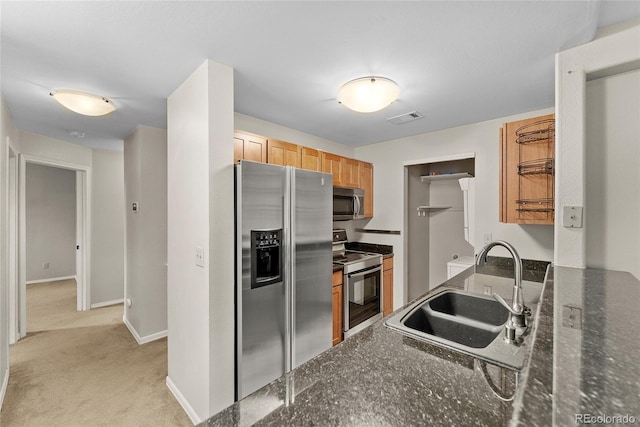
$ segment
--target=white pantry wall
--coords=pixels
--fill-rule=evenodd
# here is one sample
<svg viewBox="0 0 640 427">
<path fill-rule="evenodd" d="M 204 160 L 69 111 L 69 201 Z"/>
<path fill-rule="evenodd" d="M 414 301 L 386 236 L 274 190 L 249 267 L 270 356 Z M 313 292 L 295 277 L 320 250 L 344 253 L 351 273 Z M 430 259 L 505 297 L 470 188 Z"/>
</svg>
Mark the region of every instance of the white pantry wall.
<svg viewBox="0 0 640 427">
<path fill-rule="evenodd" d="M 586 166 L 585 191 L 586 266 L 590 268 L 628 271 L 640 279 L 640 193 L 640 69 L 587 82 L 586 91 Z"/>
<path fill-rule="evenodd" d="M 354 157 L 374 164 L 374 218 L 367 222 L 363 221 L 358 226 L 364 228 L 401 231 L 401 235 L 388 235 L 360 233 L 354 237 L 360 241 L 394 245 L 394 310 L 406 303 L 405 262 L 405 246 L 406 236 L 413 231 L 405 229 L 405 162 L 427 163 L 429 159 L 475 152 L 475 171 L 476 205 L 475 232 L 476 242 L 484 242 L 484 234 L 492 234 L 492 240 L 505 240 L 513 244 L 522 258 L 549 261 L 553 259 L 553 226 L 507 224 L 499 222 L 499 130 L 503 123 L 553 113 L 553 107 L 472 124 L 356 148 Z M 480 245 L 474 251 L 479 252 Z"/>
<path fill-rule="evenodd" d="M 75 276 L 76 272 L 76 171 L 36 164 L 27 163 L 26 168 L 26 279 L 27 283 L 37 281 Z"/>
</svg>

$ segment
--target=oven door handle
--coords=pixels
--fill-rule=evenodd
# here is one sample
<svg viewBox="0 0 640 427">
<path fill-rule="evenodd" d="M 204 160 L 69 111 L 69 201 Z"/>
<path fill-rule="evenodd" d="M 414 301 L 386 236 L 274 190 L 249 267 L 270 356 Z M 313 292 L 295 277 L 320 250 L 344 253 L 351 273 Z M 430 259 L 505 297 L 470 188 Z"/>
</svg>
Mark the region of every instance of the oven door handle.
<svg viewBox="0 0 640 427">
<path fill-rule="evenodd" d="M 356 271 L 358 272 L 348 273 L 347 276 L 348 278 L 352 278 L 362 276 L 382 270 L 382 265 L 379 265 L 371 267 L 362 270 Z"/>
</svg>

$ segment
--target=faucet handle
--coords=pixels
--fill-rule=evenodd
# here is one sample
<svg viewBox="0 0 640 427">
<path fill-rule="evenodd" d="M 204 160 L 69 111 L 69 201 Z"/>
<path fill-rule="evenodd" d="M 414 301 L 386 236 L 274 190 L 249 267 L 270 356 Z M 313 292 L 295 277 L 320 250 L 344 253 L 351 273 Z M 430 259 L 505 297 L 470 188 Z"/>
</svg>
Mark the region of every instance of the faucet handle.
<svg viewBox="0 0 640 427">
<path fill-rule="evenodd" d="M 508 310 L 508 311 L 514 315 L 522 315 L 523 311 L 523 307 L 519 304 L 515 303 L 515 307 L 510 306 L 501 296 L 496 293 L 493 293 L 493 298 L 496 300 Z"/>
</svg>

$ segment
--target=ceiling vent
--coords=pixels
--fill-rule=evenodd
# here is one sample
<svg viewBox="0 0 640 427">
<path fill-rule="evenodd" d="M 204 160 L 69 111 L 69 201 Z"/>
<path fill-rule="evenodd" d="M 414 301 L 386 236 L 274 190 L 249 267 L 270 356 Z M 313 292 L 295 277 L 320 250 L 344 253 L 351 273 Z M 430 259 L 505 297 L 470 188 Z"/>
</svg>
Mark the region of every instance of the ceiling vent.
<svg viewBox="0 0 640 427">
<path fill-rule="evenodd" d="M 398 125 L 410 122 L 424 117 L 422 114 L 416 111 L 414 111 L 407 113 L 403 114 L 393 117 L 386 119 L 390 122 Z"/>
</svg>

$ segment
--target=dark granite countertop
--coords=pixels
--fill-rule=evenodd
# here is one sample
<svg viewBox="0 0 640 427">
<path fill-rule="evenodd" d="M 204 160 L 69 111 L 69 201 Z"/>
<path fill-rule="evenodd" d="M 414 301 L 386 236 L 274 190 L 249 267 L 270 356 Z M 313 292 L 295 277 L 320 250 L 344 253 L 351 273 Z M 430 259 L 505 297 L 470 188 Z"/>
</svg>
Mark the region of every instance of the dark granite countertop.
<svg viewBox="0 0 640 427">
<path fill-rule="evenodd" d="M 387 258 L 393 256 L 393 245 L 386 245 L 370 243 L 362 242 L 348 242 L 345 246 L 347 250 L 352 250 L 357 251 L 378 253 L 384 256 L 382 258 Z"/>
<path fill-rule="evenodd" d="M 524 372 L 514 407 L 514 418 L 511 424 L 525 426 L 534 425 L 617 424 L 640 424 L 640 332 L 637 325 L 639 321 L 640 281 L 627 272 L 559 267 L 553 267 L 548 274 L 542 299 L 540 320 L 535 337 L 535 348 L 528 367 Z"/>
<path fill-rule="evenodd" d="M 515 389 L 515 372 L 482 362 L 475 358 L 409 338 L 387 328 L 381 320 L 268 385 L 203 422 L 201 426 L 267 425 L 307 426 L 312 425 L 364 425 L 368 426 L 409 425 L 472 425 L 499 426 L 506 425 L 512 416 L 512 403 L 504 401 L 495 394 L 495 388 L 505 395 L 512 395 Z M 469 286 L 472 268 L 440 285 L 461 289 Z"/>
</svg>

